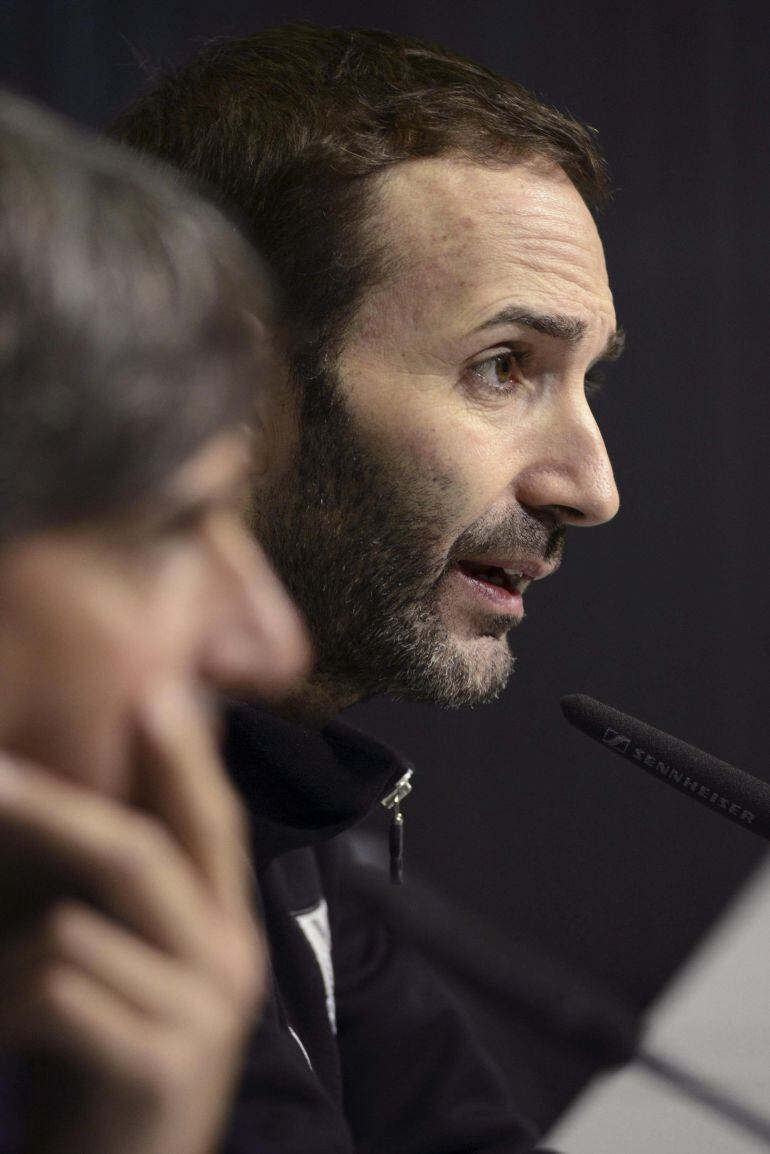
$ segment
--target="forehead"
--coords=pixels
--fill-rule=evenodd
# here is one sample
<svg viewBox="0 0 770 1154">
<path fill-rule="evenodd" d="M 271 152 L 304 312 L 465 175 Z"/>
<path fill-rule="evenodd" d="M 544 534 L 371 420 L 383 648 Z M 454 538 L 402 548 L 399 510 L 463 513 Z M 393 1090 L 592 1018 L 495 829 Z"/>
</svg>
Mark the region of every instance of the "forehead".
<svg viewBox="0 0 770 1154">
<path fill-rule="evenodd" d="M 397 285 L 399 301 L 408 299 L 416 317 L 431 325 L 439 317 L 470 329 L 511 300 L 549 312 L 556 311 L 583 318 L 590 329 L 612 331 L 614 315 L 602 245 L 593 218 L 575 187 L 558 166 L 542 161 L 484 165 L 450 158 L 434 158 L 397 164 L 379 178 L 379 216 L 394 274 L 372 296 L 386 296 Z"/>
</svg>

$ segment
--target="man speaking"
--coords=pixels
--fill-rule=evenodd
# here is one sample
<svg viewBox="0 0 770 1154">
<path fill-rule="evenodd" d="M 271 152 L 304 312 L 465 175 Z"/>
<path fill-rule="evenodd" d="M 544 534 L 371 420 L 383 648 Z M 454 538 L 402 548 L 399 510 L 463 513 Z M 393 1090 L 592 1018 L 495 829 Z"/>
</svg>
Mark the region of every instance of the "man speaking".
<svg viewBox="0 0 770 1154">
<path fill-rule="evenodd" d="M 427 967 L 391 938 L 350 886 L 351 866 L 337 837 L 384 798 L 397 806 L 407 768 L 390 751 L 334 719 L 339 710 L 379 692 L 456 707 L 490 701 L 504 688 L 513 666 L 508 633 L 523 620 L 527 587 L 559 567 L 568 526 L 594 526 L 613 518 L 619 503 L 610 463 L 589 403 L 596 365 L 622 350 L 602 250 L 590 207 L 607 195 L 605 167 L 590 130 L 544 105 L 524 89 L 440 48 L 381 32 L 291 25 L 242 39 L 214 41 L 188 66 L 155 82 L 115 126 L 122 140 L 173 162 L 238 210 L 247 222 L 283 293 L 282 372 L 258 400 L 254 436 L 253 527 L 307 618 L 319 660 L 280 718 L 246 703 L 233 706 L 228 742 L 229 763 L 252 812 L 260 897 L 272 950 L 273 990 L 269 1011 L 251 1049 L 233 1129 L 232 1150 L 246 1154 L 253 1134 L 292 1154 L 509 1154 L 529 1148 L 532 1136 L 508 1100 L 504 1083 Z"/>
</svg>

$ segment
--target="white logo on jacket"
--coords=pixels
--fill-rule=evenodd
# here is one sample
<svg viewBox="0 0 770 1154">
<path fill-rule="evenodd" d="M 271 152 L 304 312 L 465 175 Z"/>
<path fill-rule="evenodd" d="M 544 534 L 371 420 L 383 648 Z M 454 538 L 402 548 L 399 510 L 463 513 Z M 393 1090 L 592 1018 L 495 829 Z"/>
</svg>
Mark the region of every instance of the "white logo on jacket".
<svg viewBox="0 0 770 1154">
<path fill-rule="evenodd" d="M 326 1006 L 331 1029 L 335 1035 L 337 1031 L 333 965 L 331 953 L 331 932 L 326 900 L 321 899 L 319 903 L 309 910 L 292 914 L 308 942 L 316 959 L 323 981 L 326 997 Z"/>
</svg>

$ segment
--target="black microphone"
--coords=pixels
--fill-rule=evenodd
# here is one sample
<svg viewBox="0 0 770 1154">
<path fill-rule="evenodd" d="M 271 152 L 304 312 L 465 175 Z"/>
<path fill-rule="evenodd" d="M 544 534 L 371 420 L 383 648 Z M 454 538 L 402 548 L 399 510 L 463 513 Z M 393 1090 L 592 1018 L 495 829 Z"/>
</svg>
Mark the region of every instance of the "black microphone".
<svg viewBox="0 0 770 1154">
<path fill-rule="evenodd" d="M 761 837 L 770 840 L 770 785 L 688 743 L 586 695 L 576 694 L 562 697 L 561 704 L 565 718 L 572 724 L 633 764 Z M 648 1073 L 682 1092 L 759 1139 L 770 1149 L 770 1120 L 724 1091 L 662 1055 L 640 1047 L 635 1056 L 636 1062 Z"/>
<path fill-rule="evenodd" d="M 655 777 L 753 833 L 770 841 L 770 784 L 763 781 L 689 744 L 586 695 L 576 694 L 562 697 L 561 704 L 564 715 L 569 722 L 598 741 L 604 746 Z"/>
</svg>

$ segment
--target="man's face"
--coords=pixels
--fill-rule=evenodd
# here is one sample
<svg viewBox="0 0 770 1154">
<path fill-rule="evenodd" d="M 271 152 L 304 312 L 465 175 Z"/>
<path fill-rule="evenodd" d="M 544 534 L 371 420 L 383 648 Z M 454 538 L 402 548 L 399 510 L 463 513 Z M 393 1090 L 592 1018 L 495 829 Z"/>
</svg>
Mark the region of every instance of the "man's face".
<svg viewBox="0 0 770 1154">
<path fill-rule="evenodd" d="M 345 702 L 378 691 L 455 706 L 488 700 L 503 688 L 513 666 L 506 634 L 522 620 L 526 583 L 551 573 L 560 559 L 566 525 L 598 525 L 616 514 L 618 497 L 606 450 L 586 397 L 586 373 L 613 347 L 616 325 L 601 244 L 591 215 L 574 187 L 557 167 L 521 163 L 488 167 L 444 158 L 401 163 L 382 177 L 376 224 L 392 264 L 388 277 L 370 290 L 353 320 L 333 374 L 304 385 L 297 450 L 257 496 L 258 533 L 309 621 L 318 659 L 316 676 Z"/>
<path fill-rule="evenodd" d="M 90 524 L 23 537 L 0 550 L 0 748 L 114 796 L 129 797 L 138 710 L 146 698 L 160 689 L 192 696 L 194 707 L 207 711 L 211 688 L 228 685 L 268 695 L 282 689 L 302 671 L 307 658 L 306 640 L 297 616 L 264 557 L 242 526 L 241 513 L 249 460 L 242 437 L 223 433 L 204 446 L 145 504 Z"/>
</svg>

